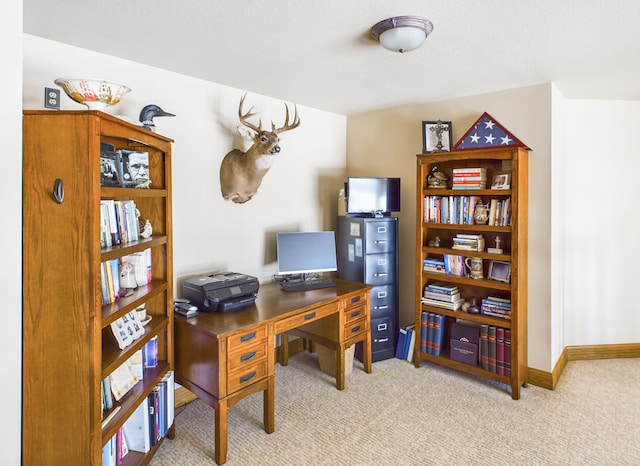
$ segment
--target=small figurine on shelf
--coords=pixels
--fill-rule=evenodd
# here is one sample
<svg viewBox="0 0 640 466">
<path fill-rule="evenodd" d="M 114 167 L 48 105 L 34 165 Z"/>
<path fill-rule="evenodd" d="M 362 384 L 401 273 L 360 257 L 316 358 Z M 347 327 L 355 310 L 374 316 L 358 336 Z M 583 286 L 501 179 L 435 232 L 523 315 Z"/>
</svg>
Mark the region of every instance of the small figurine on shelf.
<svg viewBox="0 0 640 466">
<path fill-rule="evenodd" d="M 500 247 L 502 241 L 500 237 L 496 235 L 495 240 L 495 248 L 489 248 L 488 247 L 487 252 L 495 254 L 502 254 L 504 250 Z"/>
<path fill-rule="evenodd" d="M 474 215 L 473 215 L 475 223 L 478 224 L 483 225 L 487 223 L 489 219 L 489 206 L 480 203 L 475 206 Z"/>
<path fill-rule="evenodd" d="M 440 247 L 441 241 L 439 237 L 439 236 L 436 235 L 435 239 L 428 242 L 428 246 L 431 247 Z"/>
<path fill-rule="evenodd" d="M 447 183 L 448 179 L 449 179 L 447 175 L 439 171 L 436 165 L 431 170 L 431 174 L 427 178 L 427 184 L 429 188 L 447 188 Z"/>
<path fill-rule="evenodd" d="M 152 236 L 152 226 L 149 219 L 147 219 L 144 225 L 141 229 L 140 235 L 141 237 L 146 239 Z"/>
<path fill-rule="evenodd" d="M 477 301 L 475 297 L 471 297 L 470 304 L 467 309 L 467 312 L 471 314 L 478 314 L 480 313 L 480 309 L 477 304 Z"/>
</svg>

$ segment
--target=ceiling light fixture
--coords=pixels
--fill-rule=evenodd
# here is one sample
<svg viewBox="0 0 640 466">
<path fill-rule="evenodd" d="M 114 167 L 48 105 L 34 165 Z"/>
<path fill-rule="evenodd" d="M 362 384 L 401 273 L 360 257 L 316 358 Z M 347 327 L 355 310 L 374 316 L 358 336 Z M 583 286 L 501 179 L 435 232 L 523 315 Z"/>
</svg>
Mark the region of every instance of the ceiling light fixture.
<svg viewBox="0 0 640 466">
<path fill-rule="evenodd" d="M 371 32 L 374 38 L 378 40 L 383 47 L 391 51 L 403 53 L 413 50 L 421 46 L 424 41 L 433 29 L 433 24 L 428 19 L 417 16 L 399 16 L 380 21 L 372 27 Z"/>
</svg>

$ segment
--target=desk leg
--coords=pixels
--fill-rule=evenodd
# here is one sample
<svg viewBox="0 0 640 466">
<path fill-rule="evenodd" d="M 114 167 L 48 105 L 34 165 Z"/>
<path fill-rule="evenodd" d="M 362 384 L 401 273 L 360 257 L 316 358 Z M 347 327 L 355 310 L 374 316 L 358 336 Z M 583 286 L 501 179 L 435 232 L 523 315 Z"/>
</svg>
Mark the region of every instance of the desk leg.
<svg viewBox="0 0 640 466">
<path fill-rule="evenodd" d="M 363 361 L 364 369 L 366 373 L 372 373 L 372 363 L 371 340 L 371 334 L 370 330 L 367 334 L 366 338 L 363 342 Z"/>
<path fill-rule="evenodd" d="M 275 417 L 274 413 L 275 407 L 275 390 L 274 377 L 269 377 L 266 388 L 263 393 L 264 426 L 267 433 L 273 433 L 275 429 Z"/>
<path fill-rule="evenodd" d="M 228 434 L 228 410 L 227 401 L 224 400 L 219 402 L 215 410 L 215 460 L 218 465 L 222 465 L 226 462 Z"/>
<path fill-rule="evenodd" d="M 344 357 L 345 349 L 345 345 L 341 344 L 336 351 L 336 386 L 338 390 L 343 390 L 345 383 L 345 355 Z"/>
</svg>

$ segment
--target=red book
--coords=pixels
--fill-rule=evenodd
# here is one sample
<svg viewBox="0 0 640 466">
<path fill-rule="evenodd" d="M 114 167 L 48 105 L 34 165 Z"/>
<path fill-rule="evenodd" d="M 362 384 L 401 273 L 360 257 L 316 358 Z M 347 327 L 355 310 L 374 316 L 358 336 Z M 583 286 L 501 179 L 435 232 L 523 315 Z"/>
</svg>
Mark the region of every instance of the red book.
<svg viewBox="0 0 640 466">
<path fill-rule="evenodd" d="M 497 326 L 496 333 L 496 370 L 499 375 L 504 375 L 505 362 L 504 358 L 505 354 L 504 335 L 504 329 Z"/>
</svg>

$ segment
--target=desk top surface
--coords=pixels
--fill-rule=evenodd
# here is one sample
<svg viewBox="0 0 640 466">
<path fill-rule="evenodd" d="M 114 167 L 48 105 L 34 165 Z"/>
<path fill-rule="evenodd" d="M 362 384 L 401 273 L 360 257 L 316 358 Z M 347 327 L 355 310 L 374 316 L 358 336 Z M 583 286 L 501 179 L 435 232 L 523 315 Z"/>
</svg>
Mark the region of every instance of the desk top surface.
<svg viewBox="0 0 640 466">
<path fill-rule="evenodd" d="M 327 304 L 340 299 L 349 294 L 361 292 L 372 288 L 372 286 L 357 282 L 349 281 L 332 277 L 337 287 L 324 288 L 313 290 L 288 292 L 282 290 L 280 284 L 274 282 L 260 285 L 255 303 L 244 308 L 224 313 L 211 313 L 199 312 L 196 316 L 189 318 L 177 315 L 175 317 L 178 322 L 191 325 L 211 334 L 222 335 L 265 322 L 273 322 L 304 312 L 320 305 Z"/>
</svg>

